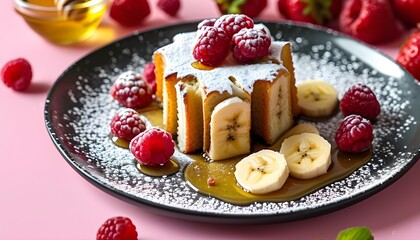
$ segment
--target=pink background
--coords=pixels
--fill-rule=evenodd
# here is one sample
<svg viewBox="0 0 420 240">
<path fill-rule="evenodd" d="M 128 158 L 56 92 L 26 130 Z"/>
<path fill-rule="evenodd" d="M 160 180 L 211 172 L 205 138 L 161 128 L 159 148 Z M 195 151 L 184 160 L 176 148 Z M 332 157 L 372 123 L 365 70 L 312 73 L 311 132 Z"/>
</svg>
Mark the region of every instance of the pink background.
<svg viewBox="0 0 420 240">
<path fill-rule="evenodd" d="M 48 43 L 31 30 L 14 11 L 12 1 L 2 1 L 0 28 L 0 65 L 14 58 L 23 57 L 31 62 L 34 73 L 33 83 L 26 93 L 17 93 L 0 83 L 0 127 L 1 131 L 0 146 L 0 239 L 70 239 L 95 239 L 97 229 L 107 218 L 118 215 L 130 217 L 138 228 L 140 239 L 149 240 L 158 239 L 334 239 L 340 230 L 354 226 L 366 226 L 370 228 L 377 239 L 417 239 L 420 232 L 420 165 L 416 164 L 408 173 L 388 188 L 361 202 L 341 210 L 315 218 L 288 223 L 246 226 L 232 226 L 186 221 L 154 214 L 143 208 L 126 203 L 109 195 L 90 184 L 71 168 L 55 148 L 46 131 L 43 114 L 45 99 L 50 88 L 59 75 L 71 64 L 94 49 L 119 38 L 125 36 L 138 29 L 123 29 L 106 17 L 96 35 L 87 41 L 73 46 L 59 46 Z M 171 18 L 161 13 L 155 6 L 156 0 L 150 0 L 152 13 L 141 29 L 159 26 L 172 23 L 219 16 L 213 0 L 185 0 L 178 18 Z M 395 57 L 402 38 L 385 45 L 375 46 L 388 55 Z M 273 0 L 261 16 L 263 20 L 280 20 Z M 111 38 L 99 39 L 99 34 L 105 32 L 112 34 Z"/>
</svg>

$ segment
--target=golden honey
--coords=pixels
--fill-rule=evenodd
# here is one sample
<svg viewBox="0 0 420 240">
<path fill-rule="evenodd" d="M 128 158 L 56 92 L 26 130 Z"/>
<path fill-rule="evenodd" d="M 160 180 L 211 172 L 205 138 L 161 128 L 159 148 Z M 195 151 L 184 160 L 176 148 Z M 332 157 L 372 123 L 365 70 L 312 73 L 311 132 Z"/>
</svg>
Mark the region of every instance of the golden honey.
<svg viewBox="0 0 420 240">
<path fill-rule="evenodd" d="M 24 19 L 31 28 L 46 39 L 54 43 L 61 44 L 69 44 L 78 42 L 87 39 L 97 29 L 107 8 L 107 0 L 90 0 L 67 1 L 70 2 L 61 8 L 56 5 L 54 0 L 15 0 L 15 6 L 16 10 Z"/>
</svg>

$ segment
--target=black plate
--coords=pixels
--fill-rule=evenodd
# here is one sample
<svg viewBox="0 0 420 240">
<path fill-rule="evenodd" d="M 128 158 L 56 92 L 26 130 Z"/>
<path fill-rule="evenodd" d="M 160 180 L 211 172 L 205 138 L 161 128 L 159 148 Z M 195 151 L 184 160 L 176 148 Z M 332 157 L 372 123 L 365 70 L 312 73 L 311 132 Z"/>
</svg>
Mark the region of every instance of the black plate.
<svg viewBox="0 0 420 240">
<path fill-rule="evenodd" d="M 413 78 L 390 58 L 363 44 L 329 30 L 307 25 L 295 25 L 291 23 L 277 23 L 267 22 L 268 26 L 274 38 L 291 41 L 293 45 L 297 82 L 312 78 L 321 78 L 333 84 L 337 88 L 340 98 L 348 88 L 357 82 L 362 82 L 370 86 L 377 95 L 382 107 L 382 112 L 374 127 L 373 157 L 371 161 L 346 178 L 322 188 L 296 201 L 277 203 L 256 203 L 246 206 L 236 206 L 211 197 L 201 195 L 189 187 L 183 179 L 182 171 L 175 175 L 161 178 L 154 178 L 143 175 L 137 171 L 128 150 L 117 147 L 109 140 L 109 127 L 110 119 L 120 107 L 109 95 L 109 89 L 114 78 L 123 71 L 130 70 L 140 71 L 146 62 L 150 61 L 153 52 L 159 47 L 170 43 L 173 36 L 178 33 L 195 30 L 197 23 L 189 23 L 174 25 L 138 33 L 110 44 L 93 52 L 72 65 L 61 75 L 52 88 L 46 101 L 45 110 L 45 117 L 47 129 L 55 145 L 70 165 L 87 180 L 106 192 L 124 200 L 152 208 L 160 213 L 187 219 L 214 222 L 253 223 L 288 221 L 316 216 L 342 208 L 362 200 L 389 186 L 411 168 L 420 156 L 420 103 L 417 99 L 420 94 L 420 87 Z M 342 117 L 340 113 L 327 121 L 315 123 L 325 137 L 331 140 Z M 190 161 L 186 159 L 180 163 L 183 167 Z"/>
</svg>

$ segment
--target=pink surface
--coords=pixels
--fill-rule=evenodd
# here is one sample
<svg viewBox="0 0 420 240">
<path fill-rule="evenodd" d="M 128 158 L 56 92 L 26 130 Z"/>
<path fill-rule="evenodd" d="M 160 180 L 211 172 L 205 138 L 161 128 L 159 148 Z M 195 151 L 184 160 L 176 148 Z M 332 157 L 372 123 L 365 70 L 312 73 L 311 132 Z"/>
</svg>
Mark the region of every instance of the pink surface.
<svg viewBox="0 0 420 240">
<path fill-rule="evenodd" d="M 59 46 L 48 43 L 31 30 L 13 10 L 12 1 L 4 1 L 0 10 L 2 35 L 0 39 L 0 65 L 13 58 L 24 57 L 31 62 L 34 72 L 33 84 L 26 93 L 17 93 L 0 83 L 0 127 L 2 135 L 0 139 L 0 239 L 70 239 L 95 239 L 97 229 L 107 218 L 118 215 L 129 216 L 138 228 L 140 239 L 148 240 L 155 239 L 334 239 L 338 231 L 351 226 L 366 226 L 370 228 L 377 239 L 417 239 L 420 232 L 420 164 L 415 164 L 411 170 L 394 184 L 366 200 L 341 210 L 315 218 L 288 223 L 248 226 L 230 226 L 186 221 L 154 214 L 143 208 L 126 203 L 109 195 L 90 184 L 69 166 L 56 149 L 46 131 L 44 120 L 44 101 L 51 86 L 61 73 L 71 64 L 89 52 L 109 42 L 124 36 L 138 29 L 122 29 L 106 18 L 96 35 L 86 42 L 71 46 Z M 150 1 L 153 13 L 147 20 L 143 28 L 149 28 L 171 23 L 218 16 L 213 0 L 183 0 L 184 5 L 179 14 L 180 18 L 170 18 L 164 15 L 154 7 L 156 1 Z M 260 18 L 271 20 L 280 19 L 273 0 Z M 375 46 L 394 58 L 401 39 L 387 45 Z M 109 32 L 113 37 L 100 40 L 99 33 Z"/>
</svg>

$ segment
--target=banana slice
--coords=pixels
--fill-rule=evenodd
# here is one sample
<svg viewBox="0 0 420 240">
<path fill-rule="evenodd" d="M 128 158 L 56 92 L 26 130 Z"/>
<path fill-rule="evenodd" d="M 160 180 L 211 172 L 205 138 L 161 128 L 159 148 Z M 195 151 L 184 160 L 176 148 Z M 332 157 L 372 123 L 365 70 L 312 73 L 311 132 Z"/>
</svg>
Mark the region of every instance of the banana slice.
<svg viewBox="0 0 420 240">
<path fill-rule="evenodd" d="M 298 104 L 301 108 L 302 114 L 311 117 L 325 117 L 331 115 L 336 108 L 338 103 L 337 92 L 335 88 L 330 84 L 324 81 L 320 80 L 311 80 L 304 82 L 297 85 Z"/>
<path fill-rule="evenodd" d="M 284 154 L 288 166 L 290 171 L 290 175 L 296 178 L 303 179 L 310 179 L 326 173 L 331 163 L 331 145 L 329 142 L 319 135 L 314 133 L 301 133 L 303 134 L 294 135 L 286 139 L 282 144 L 280 151 L 281 154 Z"/>
<path fill-rule="evenodd" d="M 220 160 L 248 153 L 250 152 L 250 145 L 251 141 L 250 137 L 251 121 L 251 107 L 249 102 L 243 100 L 238 97 L 233 97 L 223 101 L 216 105 L 211 115 L 210 126 L 210 146 L 208 154 L 209 157 L 214 160 Z"/>
<path fill-rule="evenodd" d="M 252 154 L 244 158 L 234 166 L 236 169 L 234 174 L 238 183 L 244 190 L 254 194 L 263 194 L 278 190 L 283 186 L 289 175 L 289 170 L 285 159 L 283 155 L 276 151 L 265 149 Z"/>
</svg>

